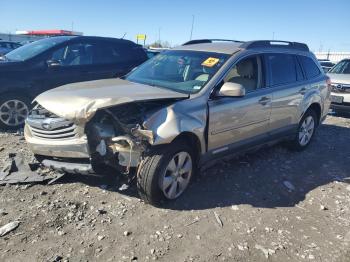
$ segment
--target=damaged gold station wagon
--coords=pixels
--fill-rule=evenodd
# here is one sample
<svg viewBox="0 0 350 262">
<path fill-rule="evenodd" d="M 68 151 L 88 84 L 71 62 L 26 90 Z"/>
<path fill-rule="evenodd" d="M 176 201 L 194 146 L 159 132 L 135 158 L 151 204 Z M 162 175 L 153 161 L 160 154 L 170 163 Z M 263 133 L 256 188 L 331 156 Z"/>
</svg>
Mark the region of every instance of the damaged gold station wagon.
<svg viewBox="0 0 350 262">
<path fill-rule="evenodd" d="M 292 42 L 260 41 L 247 42 L 216 40 L 193 40 L 181 46 L 158 55 L 144 63 L 122 79 L 110 79 L 70 84 L 43 93 L 35 99 L 36 105 L 26 121 L 25 137 L 31 149 L 43 165 L 69 172 L 90 173 L 104 166 L 116 168 L 128 176 L 136 176 L 139 193 L 144 200 L 156 205 L 165 200 L 176 199 L 184 192 L 198 167 L 202 166 L 205 162 L 228 153 L 236 153 L 286 139 L 297 149 L 303 149 L 309 145 L 317 127 L 326 117 L 330 104 L 330 82 L 305 44 Z"/>
</svg>

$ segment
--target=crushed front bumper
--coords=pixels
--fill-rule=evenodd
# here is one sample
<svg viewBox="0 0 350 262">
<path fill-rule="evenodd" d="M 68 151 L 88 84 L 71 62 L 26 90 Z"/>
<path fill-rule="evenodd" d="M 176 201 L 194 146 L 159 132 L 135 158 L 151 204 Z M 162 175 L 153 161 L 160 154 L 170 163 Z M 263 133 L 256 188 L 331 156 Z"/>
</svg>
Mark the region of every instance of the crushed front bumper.
<svg viewBox="0 0 350 262">
<path fill-rule="evenodd" d="M 46 166 L 46 167 L 60 171 L 69 173 L 84 174 L 93 174 L 94 172 L 93 168 L 91 164 L 92 163 L 75 163 L 71 162 L 70 163 L 68 159 L 52 160 L 54 159 L 45 159 L 41 161 L 42 165 Z"/>
<path fill-rule="evenodd" d="M 105 160 L 108 160 L 107 152 L 113 152 L 108 156 L 115 157 L 115 161 L 110 162 L 117 164 L 113 167 L 122 167 L 123 170 L 127 170 L 131 167 L 137 167 L 140 160 L 141 150 L 136 146 L 131 151 L 130 147 L 121 146 L 116 141 L 128 139 L 123 137 L 117 137 L 117 140 L 110 145 L 106 145 L 105 140 L 101 140 L 106 148 L 101 151 L 106 151 L 98 155 L 98 159 L 96 162 L 96 152 L 92 155 L 89 148 L 87 136 L 82 134 L 81 138 L 77 136 L 73 138 L 56 140 L 52 139 L 44 139 L 36 136 L 31 133 L 31 130 L 26 124 L 24 133 L 27 143 L 32 152 L 36 155 L 38 160 L 45 166 L 57 170 L 70 173 L 76 173 L 87 174 L 94 173 L 94 163 L 98 163 L 103 164 Z"/>
<path fill-rule="evenodd" d="M 67 158 L 88 158 L 90 157 L 88 145 L 86 137 L 77 138 L 73 139 L 66 140 L 48 141 L 43 140 L 45 139 L 40 139 L 27 135 L 27 132 L 25 130 L 25 138 L 29 147 L 34 154 L 52 157 Z"/>
<path fill-rule="evenodd" d="M 93 169 L 90 160 L 90 156 L 88 144 L 87 139 L 85 135 L 78 137 L 67 139 L 54 140 L 50 139 L 50 140 L 40 138 L 33 136 L 28 126 L 25 126 L 24 133 L 25 138 L 30 149 L 37 157 L 37 159 L 45 166 L 57 170 L 70 173 L 79 173 L 84 174 L 93 173 Z"/>
</svg>

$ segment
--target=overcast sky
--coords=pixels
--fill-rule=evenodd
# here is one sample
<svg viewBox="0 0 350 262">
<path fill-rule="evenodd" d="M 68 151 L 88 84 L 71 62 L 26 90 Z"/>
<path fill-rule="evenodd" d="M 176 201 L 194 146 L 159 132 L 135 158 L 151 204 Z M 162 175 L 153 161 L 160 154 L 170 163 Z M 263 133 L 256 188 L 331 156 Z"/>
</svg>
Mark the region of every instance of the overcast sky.
<svg viewBox="0 0 350 262">
<path fill-rule="evenodd" d="M 0 32 L 13 32 L 17 30 L 60 29 L 71 29 L 73 24 L 74 30 L 82 32 L 86 35 L 91 35 L 121 37 L 126 33 L 126 38 L 135 41 L 137 33 L 146 34 L 148 43 L 154 42 L 159 36 L 159 30 L 161 40 L 169 41 L 173 45 L 180 44 L 190 39 L 192 15 L 195 17 L 194 21 L 193 38 L 222 38 L 242 40 L 269 39 L 287 40 L 305 42 L 315 51 L 329 51 L 350 51 L 350 21 L 349 17 L 350 5 L 350 0 L 336 0 L 332 1 L 312 0 L 287 0 L 283 1 L 265 0 L 236 1 L 232 0 L 180 0 L 176 1 L 156 0 L 130 0 L 126 1 L 110 0 L 59 0 L 55 1 L 35 0 L 0 0 Z"/>
</svg>

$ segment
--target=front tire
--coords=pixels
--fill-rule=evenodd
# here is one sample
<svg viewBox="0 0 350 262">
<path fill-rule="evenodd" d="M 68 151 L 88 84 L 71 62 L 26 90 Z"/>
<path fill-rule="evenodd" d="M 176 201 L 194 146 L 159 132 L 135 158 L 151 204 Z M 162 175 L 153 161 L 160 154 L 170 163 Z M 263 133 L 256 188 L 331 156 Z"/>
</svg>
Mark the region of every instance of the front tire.
<svg viewBox="0 0 350 262">
<path fill-rule="evenodd" d="M 304 150 L 311 142 L 314 136 L 318 123 L 317 116 L 315 112 L 311 109 L 309 109 L 304 115 L 300 121 L 298 127 L 297 133 L 294 139 L 291 144 L 293 149 L 297 150 L 298 151 Z"/>
<path fill-rule="evenodd" d="M 196 166 L 194 155 L 190 147 L 189 147 L 182 141 L 177 141 L 177 143 L 173 143 L 170 145 L 157 150 L 152 151 L 148 156 L 146 156 L 139 166 L 137 174 L 137 186 L 140 197 L 146 202 L 156 206 L 158 206 L 164 202 L 174 200 L 181 196 L 187 188 L 193 176 Z"/>
<path fill-rule="evenodd" d="M 23 126 L 26 119 L 29 113 L 30 107 L 30 101 L 27 97 L 19 95 L 13 94 L 4 94 L 0 99 L 0 128 L 5 129 L 17 129 Z"/>
</svg>

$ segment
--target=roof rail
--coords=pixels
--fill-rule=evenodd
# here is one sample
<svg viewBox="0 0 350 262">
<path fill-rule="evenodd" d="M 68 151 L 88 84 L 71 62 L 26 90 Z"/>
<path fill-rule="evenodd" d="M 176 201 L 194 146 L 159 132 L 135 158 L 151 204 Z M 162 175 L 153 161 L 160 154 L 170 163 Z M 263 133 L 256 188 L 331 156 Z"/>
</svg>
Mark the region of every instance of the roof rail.
<svg viewBox="0 0 350 262">
<path fill-rule="evenodd" d="M 259 40 L 255 41 L 251 41 L 245 42 L 239 47 L 247 49 L 260 48 L 267 48 L 271 47 L 276 48 L 283 48 L 299 50 L 304 51 L 309 51 L 309 49 L 307 45 L 303 43 L 275 40 Z"/>
<path fill-rule="evenodd" d="M 185 45 L 200 44 L 205 43 L 222 42 L 230 42 L 241 43 L 245 43 L 242 41 L 237 40 L 221 39 L 198 39 L 194 40 L 191 40 L 182 44 L 184 46 Z"/>
</svg>

